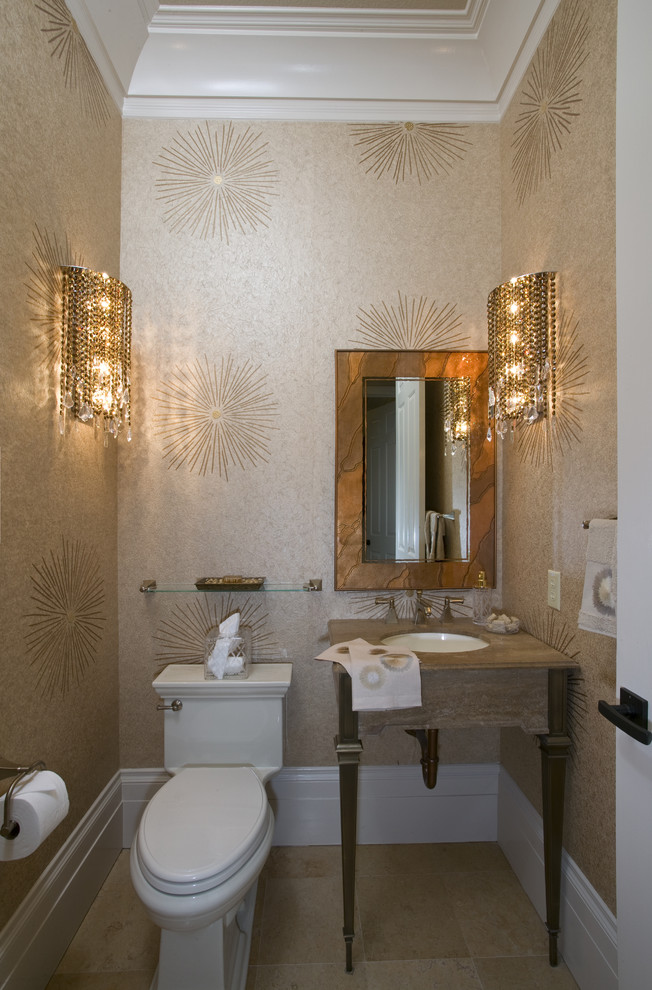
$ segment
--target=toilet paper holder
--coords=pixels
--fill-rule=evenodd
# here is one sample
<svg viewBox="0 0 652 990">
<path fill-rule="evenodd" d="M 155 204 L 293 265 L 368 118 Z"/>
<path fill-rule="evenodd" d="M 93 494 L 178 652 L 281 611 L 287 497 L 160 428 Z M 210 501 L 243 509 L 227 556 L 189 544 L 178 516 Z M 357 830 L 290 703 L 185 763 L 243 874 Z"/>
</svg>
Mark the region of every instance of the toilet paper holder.
<svg viewBox="0 0 652 990">
<path fill-rule="evenodd" d="M 41 759 L 28 766 L 24 767 L 12 765 L 0 756 L 0 780 L 14 777 L 4 797 L 4 813 L 2 826 L 0 826 L 0 836 L 6 839 L 13 839 L 17 837 L 20 831 L 19 823 L 11 819 L 11 801 L 16 786 L 22 778 L 37 770 L 47 769 L 45 764 Z"/>
</svg>

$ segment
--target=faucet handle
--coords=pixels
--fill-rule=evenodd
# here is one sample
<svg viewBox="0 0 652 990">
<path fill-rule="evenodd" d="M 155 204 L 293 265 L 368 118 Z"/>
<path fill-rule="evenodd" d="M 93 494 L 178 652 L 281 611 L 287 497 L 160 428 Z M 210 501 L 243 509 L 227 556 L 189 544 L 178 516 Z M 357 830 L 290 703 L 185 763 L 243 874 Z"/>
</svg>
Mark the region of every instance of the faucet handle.
<svg viewBox="0 0 652 990">
<path fill-rule="evenodd" d="M 375 599 L 375 604 L 388 604 L 388 609 L 384 619 L 385 623 L 398 623 L 398 618 L 395 606 L 395 601 L 394 597 L 387 598 L 377 597 Z"/>
<path fill-rule="evenodd" d="M 464 598 L 454 598 L 446 596 L 448 597 L 444 597 L 444 606 L 440 618 L 440 622 L 451 622 L 454 618 L 450 606 L 452 604 L 463 604 L 465 600 Z"/>
</svg>

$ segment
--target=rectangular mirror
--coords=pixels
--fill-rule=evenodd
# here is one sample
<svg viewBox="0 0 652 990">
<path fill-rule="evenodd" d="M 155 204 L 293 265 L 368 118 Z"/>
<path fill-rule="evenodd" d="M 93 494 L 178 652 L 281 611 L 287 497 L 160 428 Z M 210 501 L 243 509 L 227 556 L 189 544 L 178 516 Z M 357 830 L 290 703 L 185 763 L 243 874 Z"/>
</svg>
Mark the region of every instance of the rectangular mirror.
<svg viewBox="0 0 652 990">
<path fill-rule="evenodd" d="M 367 378 L 364 382 L 364 524 L 363 561 L 370 562 L 390 560 L 403 561 L 467 560 L 469 551 L 468 532 L 469 512 L 468 456 L 470 411 L 470 378 L 419 379 L 402 378 L 388 379 Z"/>
<path fill-rule="evenodd" d="M 337 590 L 401 588 L 426 589 L 472 587 L 480 570 L 484 570 L 489 584 L 494 584 L 495 550 L 495 491 L 494 444 L 488 440 L 487 352 L 337 351 L 336 358 L 337 417 L 336 430 L 336 549 L 335 586 Z"/>
</svg>

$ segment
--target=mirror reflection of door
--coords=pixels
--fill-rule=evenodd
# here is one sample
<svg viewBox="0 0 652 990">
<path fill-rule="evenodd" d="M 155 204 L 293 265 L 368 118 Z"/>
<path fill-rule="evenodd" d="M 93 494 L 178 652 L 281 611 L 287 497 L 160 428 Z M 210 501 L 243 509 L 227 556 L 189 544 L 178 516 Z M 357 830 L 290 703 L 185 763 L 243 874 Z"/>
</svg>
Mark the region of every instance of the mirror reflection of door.
<svg viewBox="0 0 652 990">
<path fill-rule="evenodd" d="M 395 560 L 417 560 L 423 558 L 425 514 L 425 385 L 424 379 L 395 379 L 396 397 L 396 537 Z"/>
<path fill-rule="evenodd" d="M 468 464 L 465 441 L 454 440 L 459 416 L 455 411 L 455 394 L 467 385 L 468 379 L 403 379 L 366 379 L 364 385 L 365 427 L 365 536 L 364 559 L 368 561 L 420 561 L 464 560 L 468 558 Z"/>
<path fill-rule="evenodd" d="M 366 515 L 366 544 L 365 559 L 371 561 L 394 560 L 396 535 L 395 516 L 396 440 L 395 382 L 377 381 L 369 383 L 366 398 L 366 419 L 365 430 L 367 486 Z"/>
</svg>

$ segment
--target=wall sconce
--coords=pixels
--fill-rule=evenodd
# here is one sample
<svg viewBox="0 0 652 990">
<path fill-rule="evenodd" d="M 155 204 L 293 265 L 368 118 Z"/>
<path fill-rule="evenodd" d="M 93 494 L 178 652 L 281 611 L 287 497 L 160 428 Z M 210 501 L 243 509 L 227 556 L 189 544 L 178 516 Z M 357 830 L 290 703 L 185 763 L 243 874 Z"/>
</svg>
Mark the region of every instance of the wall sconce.
<svg viewBox="0 0 652 990">
<path fill-rule="evenodd" d="M 492 290 L 488 299 L 489 417 L 495 419 L 495 432 L 503 438 L 511 422 L 512 432 L 518 423 L 532 424 L 541 418 L 554 416 L 556 392 L 556 272 L 538 272 L 514 278 Z M 491 426 L 487 437 L 491 438 Z"/>
<path fill-rule="evenodd" d="M 470 378 L 466 377 L 445 379 L 444 420 L 445 450 L 447 454 L 449 448 L 453 456 L 459 448 L 464 455 L 467 451 L 470 437 Z"/>
<path fill-rule="evenodd" d="M 102 418 L 106 445 L 109 433 L 116 437 L 124 426 L 127 440 L 131 441 L 130 384 L 131 342 L 131 291 L 119 280 L 83 267 L 65 266 L 61 268 L 62 280 L 61 363 L 59 421 L 60 433 L 64 432 L 66 410 L 84 422 L 95 420 L 97 426 Z"/>
</svg>

